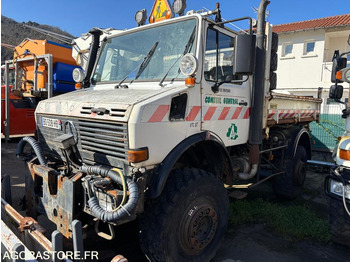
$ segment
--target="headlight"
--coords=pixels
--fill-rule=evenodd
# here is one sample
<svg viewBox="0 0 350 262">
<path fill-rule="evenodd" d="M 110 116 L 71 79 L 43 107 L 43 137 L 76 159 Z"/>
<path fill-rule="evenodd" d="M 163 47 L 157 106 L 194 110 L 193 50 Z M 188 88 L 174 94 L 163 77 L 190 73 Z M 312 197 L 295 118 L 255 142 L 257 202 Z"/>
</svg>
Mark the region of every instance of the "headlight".
<svg viewBox="0 0 350 262">
<path fill-rule="evenodd" d="M 349 83 L 350 83 L 350 68 L 347 68 L 349 69 L 345 71 L 344 76 L 344 80 Z"/>
<path fill-rule="evenodd" d="M 180 69 L 183 74 L 189 76 L 193 76 L 197 70 L 198 64 L 196 57 L 195 57 L 191 54 L 186 54 L 181 60 L 180 65 Z"/>
<path fill-rule="evenodd" d="M 80 68 L 75 68 L 72 73 L 73 79 L 76 83 L 79 83 L 83 81 L 85 77 L 85 72 Z"/>
<path fill-rule="evenodd" d="M 143 9 L 139 11 L 135 14 L 135 21 L 137 22 L 138 26 L 144 25 L 147 19 L 147 13 L 146 9 Z"/>
<path fill-rule="evenodd" d="M 175 13 L 181 16 L 184 14 L 184 10 L 186 9 L 186 1 L 184 0 L 175 0 L 173 3 L 172 7 Z"/>
<path fill-rule="evenodd" d="M 336 181 L 332 179 L 330 179 L 330 193 L 332 193 L 342 197 L 343 196 L 343 184 L 340 182 Z M 350 185 L 348 185 L 345 187 L 345 197 L 348 199 L 350 199 Z"/>
<path fill-rule="evenodd" d="M 341 79 L 343 82 L 347 82 L 350 83 L 350 67 L 348 67 L 341 70 Z"/>
</svg>

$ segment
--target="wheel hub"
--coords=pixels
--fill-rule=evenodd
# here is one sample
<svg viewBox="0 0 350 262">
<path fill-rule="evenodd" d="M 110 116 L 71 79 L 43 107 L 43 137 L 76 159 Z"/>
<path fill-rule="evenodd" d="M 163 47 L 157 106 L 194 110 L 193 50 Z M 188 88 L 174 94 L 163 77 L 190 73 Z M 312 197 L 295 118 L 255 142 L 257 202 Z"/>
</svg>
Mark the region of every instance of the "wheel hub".
<svg viewBox="0 0 350 262">
<path fill-rule="evenodd" d="M 305 162 L 299 161 L 297 164 L 296 168 L 295 166 L 295 171 L 294 180 L 295 184 L 300 185 L 302 185 L 304 183 L 306 175 L 307 169 L 307 164 Z"/>
<path fill-rule="evenodd" d="M 217 227 L 217 213 L 210 205 L 204 204 L 199 206 L 194 206 L 185 216 L 184 220 L 180 227 L 180 241 L 183 247 L 191 253 L 194 254 L 198 253 L 208 245 L 212 240 L 215 234 Z"/>
</svg>

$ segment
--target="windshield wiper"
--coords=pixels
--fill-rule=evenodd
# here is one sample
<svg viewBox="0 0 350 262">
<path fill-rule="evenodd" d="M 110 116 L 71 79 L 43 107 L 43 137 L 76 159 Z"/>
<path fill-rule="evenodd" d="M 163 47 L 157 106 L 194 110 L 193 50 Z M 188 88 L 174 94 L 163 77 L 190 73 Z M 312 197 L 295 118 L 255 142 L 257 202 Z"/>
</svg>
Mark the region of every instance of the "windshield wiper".
<svg viewBox="0 0 350 262">
<path fill-rule="evenodd" d="M 122 87 L 121 86 L 131 73 L 135 72 L 139 67 L 139 69 L 135 77 L 130 83 L 130 84 L 140 76 L 144 70 L 148 65 L 154 53 L 157 46 L 158 46 L 159 42 L 157 41 L 152 47 L 141 63 L 141 64 L 138 65 L 121 80 L 115 87 L 116 88 Z"/>
<path fill-rule="evenodd" d="M 195 26 L 190 37 L 188 41 L 182 54 L 170 67 L 162 79 L 160 80 L 159 85 L 162 86 L 162 85 L 169 73 L 175 65 L 182 57 L 188 53 L 191 48 L 192 48 L 195 37 L 196 28 Z"/>
<path fill-rule="evenodd" d="M 153 46 L 144 59 L 135 77 L 131 82 L 131 83 L 139 77 L 148 65 L 154 53 L 157 46 L 158 46 L 159 42 L 157 40 Z"/>
</svg>

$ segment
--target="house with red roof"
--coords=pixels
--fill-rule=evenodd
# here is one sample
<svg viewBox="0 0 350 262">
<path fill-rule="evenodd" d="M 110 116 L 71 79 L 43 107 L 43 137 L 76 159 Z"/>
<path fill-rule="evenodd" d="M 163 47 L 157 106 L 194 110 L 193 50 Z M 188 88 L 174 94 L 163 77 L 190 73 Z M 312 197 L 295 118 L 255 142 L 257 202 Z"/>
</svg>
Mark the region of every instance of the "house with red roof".
<svg viewBox="0 0 350 262">
<path fill-rule="evenodd" d="M 316 95 L 319 87 L 323 88 L 322 96 L 323 100 L 321 111 L 321 120 L 320 125 L 327 123 L 331 125 L 324 128 L 329 135 L 335 137 L 343 132 L 342 130 L 337 131 L 332 132 L 338 128 L 332 127 L 332 123 L 341 127 L 344 126 L 341 116 L 341 111 L 344 106 L 329 99 L 329 89 L 332 84 L 331 81 L 332 59 L 335 50 L 339 50 L 340 54 L 350 50 L 350 46 L 347 44 L 350 33 L 350 14 L 340 15 L 310 20 L 278 25 L 274 26 L 273 31 L 279 34 L 279 38 L 277 80 L 277 89 L 283 89 L 298 95 Z M 349 92 L 349 83 L 343 83 L 344 91 L 343 100 L 347 101 Z M 329 144 L 334 146 L 334 142 L 330 141 Z M 348 55 L 348 61 L 350 61 L 350 55 Z M 350 62 L 347 63 L 350 67 Z"/>
</svg>

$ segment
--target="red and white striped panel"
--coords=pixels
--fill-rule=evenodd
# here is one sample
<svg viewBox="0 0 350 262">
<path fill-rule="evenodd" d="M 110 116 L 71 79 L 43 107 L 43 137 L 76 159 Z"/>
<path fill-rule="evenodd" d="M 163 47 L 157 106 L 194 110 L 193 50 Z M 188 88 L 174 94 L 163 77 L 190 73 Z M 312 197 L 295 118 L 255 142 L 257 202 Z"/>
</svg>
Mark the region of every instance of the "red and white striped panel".
<svg viewBox="0 0 350 262">
<path fill-rule="evenodd" d="M 249 119 L 251 111 L 250 108 L 244 107 L 220 107 L 210 106 L 208 107 L 204 107 L 203 112 L 203 121 L 229 120 L 242 119 Z M 152 111 L 143 116 L 143 122 L 151 123 L 168 121 L 169 117 L 170 105 L 160 105 L 155 107 Z M 201 106 L 192 106 L 188 112 L 188 114 L 185 119 L 188 121 L 201 121 L 201 110 L 202 110 Z"/>
<path fill-rule="evenodd" d="M 318 114 L 319 114 L 319 110 L 310 110 L 312 109 L 306 110 L 280 110 L 272 109 L 274 110 L 269 110 L 269 113 L 267 119 L 270 120 L 276 120 L 278 114 L 278 119 L 282 119 L 297 118 L 305 118 L 313 116 L 315 113 Z"/>
<path fill-rule="evenodd" d="M 217 107 L 212 106 L 208 107 L 204 107 L 203 121 L 207 121 L 226 120 L 247 119 L 249 119 L 251 110 L 249 109 L 251 108 L 243 107 Z"/>
<path fill-rule="evenodd" d="M 168 119 L 164 117 L 167 116 L 169 112 L 170 108 L 170 106 L 168 105 L 159 105 L 155 110 L 151 116 L 148 120 L 147 122 L 152 123 L 157 122 L 161 122 L 166 119 Z"/>
<path fill-rule="evenodd" d="M 281 110 L 279 113 L 279 119 L 283 119 L 294 118 L 298 116 L 299 112 L 299 110 Z"/>
<path fill-rule="evenodd" d="M 269 115 L 268 113 L 267 119 L 270 120 L 274 119 L 274 118 L 276 114 L 277 110 L 273 109 L 274 110 L 269 110 Z"/>
<path fill-rule="evenodd" d="M 316 110 L 300 110 L 300 118 L 305 118 L 313 116 L 315 114 Z"/>
<path fill-rule="evenodd" d="M 201 106 L 192 106 L 186 118 L 186 121 L 200 121 L 201 113 L 200 115 L 201 110 Z"/>
</svg>

